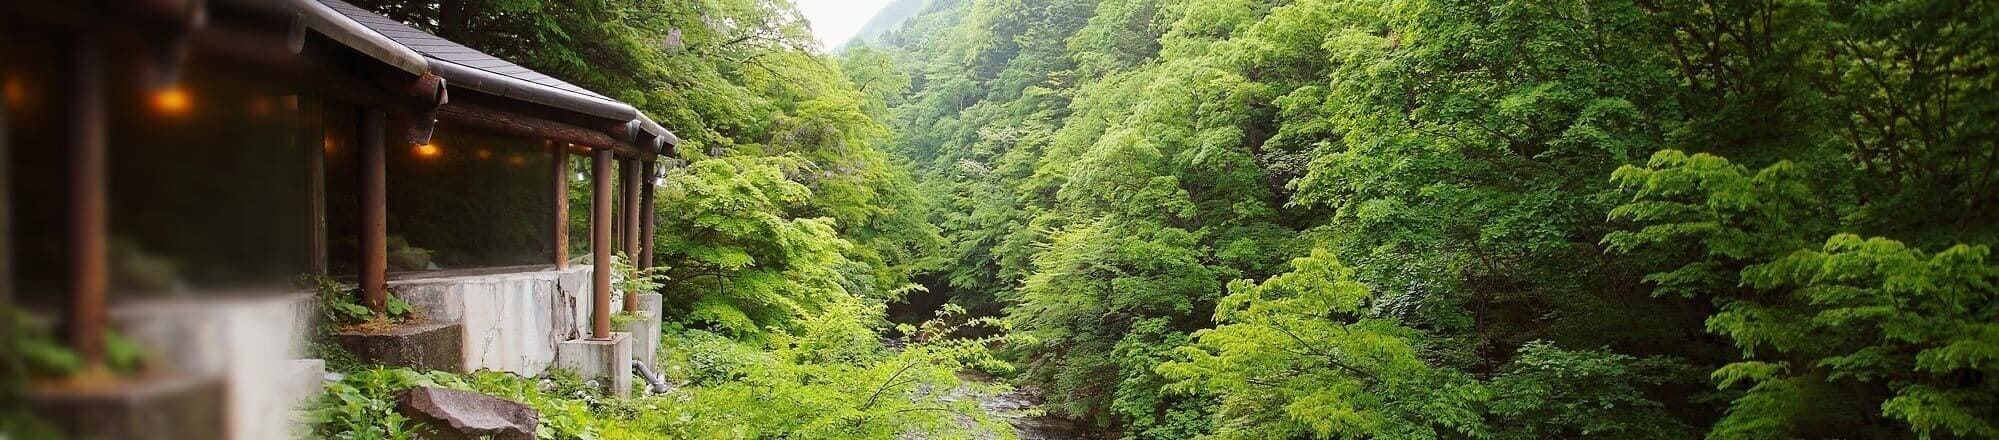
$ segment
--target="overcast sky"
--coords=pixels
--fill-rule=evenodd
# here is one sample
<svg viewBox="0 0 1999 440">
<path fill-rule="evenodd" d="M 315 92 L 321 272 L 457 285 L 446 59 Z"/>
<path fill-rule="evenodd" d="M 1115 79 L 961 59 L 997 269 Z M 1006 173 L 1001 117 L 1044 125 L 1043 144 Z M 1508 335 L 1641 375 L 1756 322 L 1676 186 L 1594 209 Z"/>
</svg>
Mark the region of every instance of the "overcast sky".
<svg viewBox="0 0 1999 440">
<path fill-rule="evenodd" d="M 798 7 L 810 22 L 815 36 L 822 44 L 829 51 L 846 42 L 879 10 L 890 0 L 795 0 Z"/>
</svg>

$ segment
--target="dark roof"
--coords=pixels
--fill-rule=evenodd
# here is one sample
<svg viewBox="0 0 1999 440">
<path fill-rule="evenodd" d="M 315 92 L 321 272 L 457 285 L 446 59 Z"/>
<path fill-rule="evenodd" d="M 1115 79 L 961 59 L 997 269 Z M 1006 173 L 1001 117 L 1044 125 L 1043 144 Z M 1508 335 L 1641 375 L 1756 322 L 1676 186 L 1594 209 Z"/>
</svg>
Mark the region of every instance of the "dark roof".
<svg viewBox="0 0 1999 440">
<path fill-rule="evenodd" d="M 675 144 L 681 140 L 629 105 L 589 90 L 436 36 L 340 0 L 296 0 L 311 28 L 380 61 L 412 73 L 429 72 L 445 79 L 448 85 L 615 120 L 634 121 L 642 130 Z"/>
</svg>

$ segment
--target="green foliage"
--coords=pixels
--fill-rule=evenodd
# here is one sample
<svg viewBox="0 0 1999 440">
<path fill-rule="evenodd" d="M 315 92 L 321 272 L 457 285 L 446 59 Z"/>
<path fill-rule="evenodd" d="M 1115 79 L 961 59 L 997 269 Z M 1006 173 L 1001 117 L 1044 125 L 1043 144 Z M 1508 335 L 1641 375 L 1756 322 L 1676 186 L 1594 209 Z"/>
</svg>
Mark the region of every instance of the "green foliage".
<svg viewBox="0 0 1999 440">
<path fill-rule="evenodd" d="M 0 338 L 0 436 L 19 438 L 54 438 L 60 436 L 52 427 L 31 412 L 25 399 L 31 380 L 50 374 L 54 371 L 63 371 L 60 367 L 69 363 L 66 359 L 52 360 L 48 357 L 74 358 L 74 354 L 59 350 L 45 329 L 32 324 L 25 313 L 7 305 L 0 305 L 0 329 L 7 330 Z"/>
<path fill-rule="evenodd" d="M 1094 408 L 1110 407 L 1113 400 L 1132 400 L 1132 396 L 1118 396 L 1123 389 L 1107 378 L 1118 378 L 1121 382 L 1149 380 L 1157 354 L 1175 345 L 1170 323 L 1173 318 L 1186 318 L 1196 313 L 1199 302 L 1217 289 L 1213 275 L 1200 262 L 1200 255 L 1190 250 L 1194 238 L 1183 230 L 1138 226 L 1116 227 L 1089 225 L 1056 231 L 1049 251 L 1036 256 L 1037 273 L 1025 281 L 1017 304 L 1007 310 L 1009 320 L 1033 339 L 1015 348 L 1028 353 L 1027 377 L 1046 385 L 1051 393 L 1050 404 L 1063 413 L 1079 417 L 1091 416 Z M 1150 415 L 1155 407 L 1126 402 L 1126 412 Z M 1171 403 L 1138 397 L 1156 404 Z"/>
<path fill-rule="evenodd" d="M 613 331 L 624 332 L 629 331 L 631 324 L 642 320 L 642 315 L 636 312 L 621 311 L 612 314 L 611 319 L 611 326 Z"/>
<path fill-rule="evenodd" d="M 1623 166 L 1611 177 L 1635 199 L 1610 211 L 1610 217 L 1646 225 L 1643 229 L 1611 232 L 1603 239 L 1612 251 L 1630 253 L 1642 249 L 1671 254 L 1675 259 L 1690 260 L 1681 266 L 1647 276 L 1645 280 L 1655 284 L 1657 295 L 1695 296 L 1700 293 L 1723 291 L 1738 285 L 1736 274 L 1746 261 L 1766 260 L 1788 250 L 1802 247 L 1806 235 L 1825 226 L 1810 224 L 1816 216 L 1810 210 L 1811 193 L 1794 165 L 1781 161 L 1753 174 L 1743 167 L 1718 156 L 1666 150 L 1656 153 L 1645 166 Z"/>
<path fill-rule="evenodd" d="M 1888 391 L 1879 405 L 1883 415 L 1907 424 L 1920 436 L 1999 437 L 1999 382 L 1990 379 L 1999 369 L 1999 323 L 1991 319 L 1999 310 L 1999 270 L 1988 258 L 1991 252 L 1987 246 L 1958 245 L 1931 255 L 1893 240 L 1841 234 L 1827 240 L 1821 250 L 1804 250 L 1743 270 L 1743 279 L 1751 287 L 1786 301 L 1733 301 L 1709 319 L 1710 330 L 1729 337 L 1744 351 L 1745 360 L 1725 366 L 1713 375 L 1725 387 L 1748 385 L 1749 389 L 1717 427 L 1716 435 L 1755 437 L 1787 436 L 1788 426 L 1817 415 L 1792 413 L 1789 405 L 1771 405 L 1795 396 L 1795 387 L 1863 386 Z"/>
<path fill-rule="evenodd" d="M 670 269 L 665 266 L 655 266 L 641 270 L 634 265 L 630 257 L 621 252 L 613 256 L 614 282 L 613 289 L 623 295 L 634 295 L 658 292 L 671 278 L 665 273 Z"/>
<path fill-rule="evenodd" d="M 1985 246 L 1956 245 L 1933 255 L 1886 238 L 1863 239 L 1853 234 L 1835 234 L 1816 250 L 1805 247 L 1807 238 L 1841 226 L 1818 214 L 1830 207 L 1812 203 L 1813 187 L 1789 162 L 1779 162 L 1754 174 L 1717 156 L 1661 151 L 1646 166 L 1621 168 L 1614 176 L 1635 198 L 1611 213 L 1644 226 L 1611 234 L 1604 239 L 1613 249 L 1681 263 L 1645 278 L 1659 286 L 1658 293 L 1703 297 L 1720 306 L 1707 320 L 1707 330 L 1728 337 L 1741 351 L 1740 359 L 1714 370 L 1713 377 L 1725 388 L 1745 388 L 1711 436 L 1773 438 L 1859 430 L 1885 436 L 1893 429 L 1851 424 L 1856 415 L 1876 414 L 1902 422 L 1919 435 L 1991 436 L 1994 405 L 1988 398 L 1994 386 L 1977 372 L 1990 366 L 1980 357 L 1991 351 L 1992 313 L 1999 308 Z"/>
<path fill-rule="evenodd" d="M 406 369 L 375 367 L 348 373 L 338 381 L 325 384 L 325 392 L 317 397 L 307 406 L 306 421 L 314 438 L 361 439 L 399 439 L 428 438 L 420 423 L 395 411 L 396 397 L 401 391 L 414 387 L 435 387 L 482 393 L 527 404 L 538 412 L 537 438 L 550 439 L 594 439 L 616 420 L 598 415 L 601 397 L 573 373 L 563 370 L 550 370 L 540 380 L 524 378 L 503 372 L 482 371 L 464 375 L 441 372 L 419 372 Z"/>
<path fill-rule="evenodd" d="M 357 439 L 412 439 L 417 437 L 417 427 L 415 422 L 395 411 L 395 392 L 415 386 L 441 386 L 437 379 L 455 380 L 446 373 L 423 374 L 408 370 L 376 368 L 371 370 L 350 373 L 340 381 L 325 385 L 325 393 L 318 396 L 308 407 L 306 421 L 312 428 L 312 436 L 324 438 Z"/>
<path fill-rule="evenodd" d="M 1315 250 L 1310 257 L 1293 260 L 1294 270 L 1262 282 L 1236 281 L 1215 311 L 1216 328 L 1195 332 L 1194 343 L 1177 351 L 1181 360 L 1160 365 L 1157 370 L 1171 379 L 1175 391 L 1210 393 L 1221 397 L 1216 430 L 1211 437 L 1225 439 L 1382 436 L 1396 438 L 1435 438 L 1483 432 L 1477 406 L 1489 393 L 1465 374 L 1429 366 L 1419 356 L 1418 333 L 1389 319 L 1367 316 L 1366 309 L 1375 296 L 1325 250 Z"/>
<path fill-rule="evenodd" d="M 393 410 L 397 392 L 420 385 L 479 392 L 524 403 L 540 413 L 537 437 L 553 439 L 728 438 L 802 438 L 813 439 L 892 438 L 909 435 L 925 438 L 1013 438 L 1006 424 L 981 410 L 968 393 L 1000 393 L 1004 387 L 967 382 L 956 377 L 964 370 L 1004 371 L 1011 367 L 994 356 L 988 347 L 1009 342 L 1004 323 L 992 318 L 968 318 L 952 310 L 902 335 L 914 341 L 896 351 L 881 345 L 881 334 L 863 325 L 877 311 L 851 304 L 805 320 L 798 334 L 777 333 L 766 343 L 745 342 L 698 330 L 670 334 L 662 351 L 662 370 L 671 379 L 688 384 L 669 393 L 624 399 L 607 398 L 569 372 L 553 369 L 538 380 L 488 370 L 467 375 L 378 368 L 354 372 L 331 384 L 309 407 L 307 420 L 317 438 L 368 439 L 414 438 L 418 425 Z M 977 331 L 990 336 L 964 336 Z"/>
<path fill-rule="evenodd" d="M 1644 388 L 1662 385 L 1686 369 L 1673 360 L 1660 358 L 1640 359 L 1606 350 L 1573 351 L 1561 349 L 1542 340 L 1526 344 L 1502 374 L 1491 381 L 1489 387 L 1493 400 L 1487 404 L 1496 437 L 1526 439 L 1592 437 L 1639 439 L 1675 439 L 1692 437 L 1691 429 L 1678 420 L 1659 402 L 1645 396 Z"/>
<path fill-rule="evenodd" d="M 21 387 L 34 380 L 61 380 L 85 372 L 84 360 L 81 355 L 59 340 L 48 323 L 34 319 L 26 312 L 0 303 L 0 329 L 6 330 L 4 338 L 0 338 L 0 353 L 8 361 L 0 366 L 0 388 Z M 107 330 L 103 336 L 103 371 L 123 376 L 132 376 L 143 372 L 147 355 L 146 349 L 116 330 Z"/>
<path fill-rule="evenodd" d="M 737 342 L 698 330 L 671 335 L 662 353 L 665 373 L 697 385 L 684 390 L 683 402 L 655 428 L 673 438 L 891 438 L 906 436 L 925 438 L 974 438 L 977 433 L 1012 439 L 1012 433 L 1004 423 L 981 410 L 968 393 L 999 393 L 1002 388 L 963 381 L 955 374 L 968 369 L 1003 371 L 1010 367 L 993 356 L 988 346 L 1008 342 L 1008 336 L 953 337 L 978 328 L 996 329 L 1003 324 L 991 318 L 965 318 L 949 311 L 903 335 L 912 342 L 896 351 L 881 346 L 879 334 L 858 324 L 868 321 L 854 314 L 877 313 L 849 306 L 805 321 L 802 333 L 781 335 L 764 344 Z"/>
<path fill-rule="evenodd" d="M 416 306 L 401 298 L 392 290 L 386 291 L 387 299 L 383 305 L 383 313 L 378 315 L 366 305 L 358 287 L 351 287 L 327 277 L 321 276 L 308 276 L 300 278 L 300 284 L 308 288 L 314 289 L 322 319 L 334 326 L 347 326 L 368 323 L 402 323 L 414 318 L 417 311 Z"/>
<path fill-rule="evenodd" d="M 727 157 L 701 161 L 670 173 L 669 184 L 660 189 L 659 209 L 663 212 L 660 229 L 680 232 L 658 240 L 659 257 L 670 270 L 664 272 L 677 281 L 664 288 L 670 316 L 738 335 L 755 335 L 792 326 L 799 319 L 821 313 L 831 306 L 861 300 L 847 288 L 865 274 L 843 272 L 851 261 L 842 253 L 854 246 L 838 236 L 829 218 L 794 218 L 790 212 L 803 206 L 812 194 L 808 188 L 785 177 L 799 162 L 789 158 L 759 158 Z"/>
</svg>

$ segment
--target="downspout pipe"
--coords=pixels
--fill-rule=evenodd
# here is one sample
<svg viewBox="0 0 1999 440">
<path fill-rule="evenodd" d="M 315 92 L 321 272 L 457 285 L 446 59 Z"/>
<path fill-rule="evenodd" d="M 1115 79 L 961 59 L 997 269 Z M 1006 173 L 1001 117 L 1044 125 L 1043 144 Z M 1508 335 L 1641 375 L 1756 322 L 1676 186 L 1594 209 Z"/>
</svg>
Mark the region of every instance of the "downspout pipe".
<svg viewBox="0 0 1999 440">
<path fill-rule="evenodd" d="M 411 123 L 404 135 L 405 141 L 415 144 L 429 143 L 433 135 L 440 108 L 449 102 L 448 84 L 445 78 L 427 72 L 402 86 L 402 93 L 415 99 L 402 108 Z"/>
</svg>

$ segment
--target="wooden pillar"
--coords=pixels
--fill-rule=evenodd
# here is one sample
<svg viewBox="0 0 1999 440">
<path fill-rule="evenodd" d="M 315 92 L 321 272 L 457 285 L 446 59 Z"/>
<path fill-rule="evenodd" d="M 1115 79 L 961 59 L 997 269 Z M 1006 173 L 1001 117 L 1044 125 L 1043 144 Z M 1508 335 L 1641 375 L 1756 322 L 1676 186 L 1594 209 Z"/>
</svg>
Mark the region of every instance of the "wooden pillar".
<svg viewBox="0 0 1999 440">
<path fill-rule="evenodd" d="M 593 290 L 591 339 L 608 340 L 611 336 L 610 322 L 611 306 L 610 302 L 612 265 L 611 266 L 612 250 L 615 245 L 611 228 L 613 195 L 611 165 L 613 160 L 612 151 L 608 148 L 595 150 L 593 160 L 592 235 L 593 263 L 592 274 Z"/>
<path fill-rule="evenodd" d="M 83 40 L 76 43 L 72 51 L 71 128 L 69 210 L 70 274 L 66 331 L 67 341 L 82 359 L 86 369 L 99 367 L 103 359 L 104 330 L 108 320 L 106 308 L 108 285 L 107 253 L 106 122 L 102 47 L 98 41 Z"/>
<path fill-rule="evenodd" d="M 657 214 L 654 208 L 655 188 L 653 180 L 657 166 L 657 162 L 647 162 L 642 166 L 643 174 L 640 180 L 642 189 L 640 206 L 641 230 L 639 254 L 635 263 L 639 269 L 648 269 L 653 267 L 654 253 L 654 244 L 657 222 Z"/>
<path fill-rule="evenodd" d="M 359 138 L 360 219 L 359 238 L 361 259 L 359 279 L 365 305 L 374 311 L 377 316 L 384 316 L 387 297 L 386 282 L 387 262 L 385 142 L 385 114 L 381 108 L 367 108 L 361 116 Z"/>
<path fill-rule="evenodd" d="M 564 269 L 568 268 L 569 252 L 569 217 L 568 182 L 569 154 L 564 145 L 557 145 L 551 142 L 550 148 L 554 155 L 552 169 L 553 198 L 552 252 L 555 268 Z"/>
<path fill-rule="evenodd" d="M 622 195 L 624 212 L 622 217 L 623 241 L 622 252 L 628 264 L 637 264 L 640 230 L 640 188 L 641 173 L 636 160 L 627 160 L 622 163 L 621 174 L 624 179 Z M 638 312 L 638 304 L 636 295 L 628 294 L 623 296 L 623 310 L 630 312 Z"/>
</svg>

